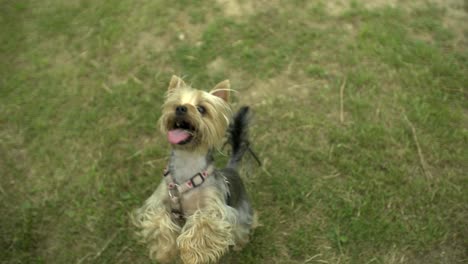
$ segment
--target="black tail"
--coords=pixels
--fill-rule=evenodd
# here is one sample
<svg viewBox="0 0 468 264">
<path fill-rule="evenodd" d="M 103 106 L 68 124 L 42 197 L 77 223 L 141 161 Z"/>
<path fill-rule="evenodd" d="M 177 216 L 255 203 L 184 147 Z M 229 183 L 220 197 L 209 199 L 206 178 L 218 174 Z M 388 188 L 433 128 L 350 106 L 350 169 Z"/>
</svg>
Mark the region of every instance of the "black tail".
<svg viewBox="0 0 468 264">
<path fill-rule="evenodd" d="M 261 163 L 256 156 L 250 148 L 250 143 L 248 137 L 248 128 L 250 121 L 250 110 L 248 106 L 242 106 L 239 110 L 234 116 L 233 121 L 230 125 L 228 129 L 228 139 L 227 143 L 231 145 L 232 151 L 227 167 L 235 169 L 238 165 L 242 159 L 246 151 L 249 151 L 258 162 Z"/>
</svg>

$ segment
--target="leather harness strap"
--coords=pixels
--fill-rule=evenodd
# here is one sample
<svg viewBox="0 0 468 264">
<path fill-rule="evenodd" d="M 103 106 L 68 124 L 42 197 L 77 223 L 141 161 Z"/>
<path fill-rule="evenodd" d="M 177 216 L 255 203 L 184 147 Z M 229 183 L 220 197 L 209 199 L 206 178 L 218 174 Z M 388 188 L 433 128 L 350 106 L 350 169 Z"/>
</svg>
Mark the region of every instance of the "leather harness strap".
<svg viewBox="0 0 468 264">
<path fill-rule="evenodd" d="M 168 193 L 170 198 L 171 212 L 174 219 L 181 224 L 185 223 L 185 218 L 183 212 L 180 199 L 182 194 L 202 185 L 205 181 L 208 176 L 213 173 L 215 167 L 210 165 L 207 169 L 197 173 L 193 176 L 187 181 L 181 184 L 176 183 L 168 168 L 165 169 L 163 175 L 168 189 Z"/>
</svg>

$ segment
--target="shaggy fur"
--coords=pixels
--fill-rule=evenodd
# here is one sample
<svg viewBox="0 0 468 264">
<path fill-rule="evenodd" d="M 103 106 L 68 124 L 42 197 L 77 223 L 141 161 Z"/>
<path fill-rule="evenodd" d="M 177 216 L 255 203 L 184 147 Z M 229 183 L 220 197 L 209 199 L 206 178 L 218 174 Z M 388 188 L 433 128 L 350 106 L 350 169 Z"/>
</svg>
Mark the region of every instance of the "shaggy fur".
<svg viewBox="0 0 468 264">
<path fill-rule="evenodd" d="M 195 129 L 199 132 L 193 142 L 197 144 L 192 144 L 192 150 L 196 150 L 200 152 L 205 152 L 214 147 L 219 147 L 225 135 L 231 113 L 230 107 L 225 100 L 215 95 L 225 91 L 221 89 L 229 89 L 229 82 L 223 82 L 217 85 L 214 90 L 210 93 L 203 91 L 194 89 L 186 85 L 181 79 L 176 85 L 176 87 L 169 86 L 169 90 L 167 94 L 165 103 L 163 105 L 163 112 L 159 122 L 160 129 L 163 134 L 166 134 L 173 123 L 175 118 L 174 111 L 175 107 L 182 105 L 188 107 L 188 119 L 192 120 L 192 124 L 196 126 Z M 206 110 L 206 115 L 202 116 L 197 112 L 197 106 L 203 106 Z M 177 145 L 172 147 L 178 148 Z"/>
<path fill-rule="evenodd" d="M 186 263 L 201 263 L 214 262 L 220 258 L 228 249 L 228 247 L 235 244 L 233 233 L 233 226 L 236 221 L 236 211 L 226 205 L 224 201 L 224 197 L 214 189 L 210 188 L 209 190 L 205 190 L 205 206 L 187 218 L 187 221 L 182 230 L 182 234 L 177 239 L 177 243 L 179 247 L 182 260 Z"/>
<path fill-rule="evenodd" d="M 171 142 L 172 151 L 168 169 L 175 184 L 182 184 L 188 181 L 197 173 L 213 166 L 212 151 L 220 147 L 228 130 L 228 142 L 232 147 L 232 153 L 227 168 L 220 170 L 213 170 L 201 185 L 180 194 L 177 200 L 172 199 L 166 181 L 162 182 L 146 203 L 133 214 L 133 222 L 141 230 L 137 233 L 148 246 L 150 257 L 161 263 L 170 263 L 178 254 L 184 263 L 216 263 L 232 246 L 236 250 L 240 249 L 248 242 L 251 231 L 255 226 L 255 218 L 249 199 L 237 170 L 238 165 L 248 146 L 247 132 L 249 108 L 243 107 L 231 122 L 231 111 L 227 102 L 229 98 L 229 81 L 220 82 L 210 93 L 194 89 L 186 85 L 180 78 L 173 76 L 171 80 L 159 123 L 161 132 L 167 134 L 176 130 L 187 138 L 182 142 Z M 184 222 L 174 218 L 174 201 L 182 209 Z M 185 123 L 184 127 L 180 128 L 180 123 Z"/>
<path fill-rule="evenodd" d="M 150 257 L 157 260 L 162 263 L 166 263 L 172 260 L 178 253 L 176 244 L 176 240 L 181 231 L 181 227 L 176 224 L 172 219 L 169 208 L 167 197 L 167 188 L 165 184 L 160 184 L 157 189 L 150 198 L 146 201 L 144 205 L 135 212 L 132 219 L 134 224 L 140 228 L 140 232 L 138 234 L 142 239 L 142 241 L 148 245 Z"/>
</svg>

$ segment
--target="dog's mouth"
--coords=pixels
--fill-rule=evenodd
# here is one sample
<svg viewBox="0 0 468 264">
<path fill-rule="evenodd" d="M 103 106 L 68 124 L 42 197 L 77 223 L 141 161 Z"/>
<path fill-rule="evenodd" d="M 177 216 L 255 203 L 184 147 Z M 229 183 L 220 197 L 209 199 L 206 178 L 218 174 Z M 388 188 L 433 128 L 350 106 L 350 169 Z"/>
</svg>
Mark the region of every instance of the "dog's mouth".
<svg viewBox="0 0 468 264">
<path fill-rule="evenodd" d="M 171 129 L 169 130 L 167 134 L 168 140 L 171 144 L 182 145 L 189 143 L 193 138 L 195 134 L 196 129 L 195 128 L 191 123 L 185 120 L 175 120 L 173 125 Z"/>
</svg>

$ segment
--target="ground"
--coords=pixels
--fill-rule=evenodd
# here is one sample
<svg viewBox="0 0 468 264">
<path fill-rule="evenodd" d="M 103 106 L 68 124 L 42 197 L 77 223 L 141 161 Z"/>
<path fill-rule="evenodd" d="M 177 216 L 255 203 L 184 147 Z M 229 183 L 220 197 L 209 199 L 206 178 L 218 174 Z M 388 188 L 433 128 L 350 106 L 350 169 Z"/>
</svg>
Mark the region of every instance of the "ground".
<svg viewBox="0 0 468 264">
<path fill-rule="evenodd" d="M 217 82 L 229 78 L 235 91 L 233 107 L 250 104 L 255 114 L 251 135 L 254 148 L 264 164 L 260 169 L 250 158 L 246 160 L 246 184 L 262 224 L 255 232 L 251 243 L 241 252 L 229 253 L 223 263 L 462 263 L 468 260 L 467 154 L 468 103 L 467 2 L 461 0 L 439 1 L 279 1 L 224 0 L 210 1 L 125 0 L 119 1 L 64 0 L 24 1 L 0 0 L 0 125 L 0 263 L 150 263 L 144 246 L 138 243 L 128 216 L 131 211 L 141 205 L 160 182 L 169 147 L 164 137 L 158 133 L 156 123 L 171 74 L 178 74 L 195 87 L 208 90 Z M 219 154 L 219 165 L 226 158 Z"/>
</svg>

